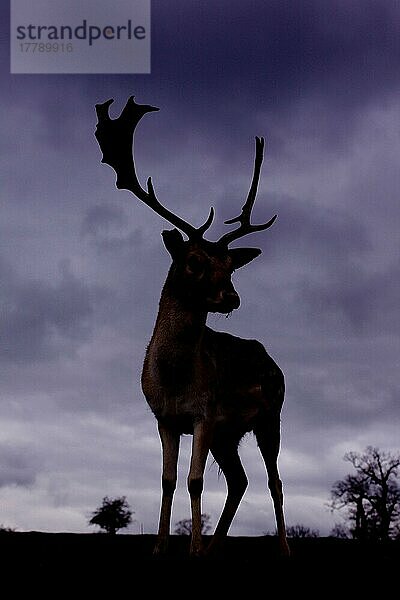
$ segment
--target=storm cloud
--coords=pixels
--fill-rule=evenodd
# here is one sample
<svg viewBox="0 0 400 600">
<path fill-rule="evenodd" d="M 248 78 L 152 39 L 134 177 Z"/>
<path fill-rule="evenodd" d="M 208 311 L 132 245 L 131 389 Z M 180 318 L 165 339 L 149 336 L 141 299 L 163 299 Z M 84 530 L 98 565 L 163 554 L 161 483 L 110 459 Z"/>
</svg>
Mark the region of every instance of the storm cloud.
<svg viewBox="0 0 400 600">
<path fill-rule="evenodd" d="M 285 488 L 288 524 L 302 523 L 328 534 L 335 520 L 326 507 L 331 485 L 348 472 L 343 453 L 373 444 L 389 451 L 398 450 L 399 259 L 399 57 L 400 10 L 397 1 L 311 2 L 253 1 L 183 2 L 152 1 L 152 75 L 112 76 L 9 75 L 8 12 L 2 3 L 0 153 L 2 218 L 0 224 L 1 385 L 0 422 L 0 523 L 20 529 L 87 531 L 87 517 L 105 495 L 126 495 L 136 515 L 131 531 L 155 532 L 157 525 L 160 482 L 160 449 L 154 419 L 140 391 L 141 364 L 155 319 L 160 291 L 170 263 L 159 233 L 170 226 L 127 192 L 115 190 L 115 173 L 103 164 L 95 137 L 95 104 L 115 97 L 111 113 L 116 116 L 132 93 L 138 102 L 160 106 L 159 113 L 145 117 L 138 128 L 135 146 L 140 181 L 151 175 L 161 202 L 195 225 L 201 224 L 213 205 L 217 214 L 208 239 L 216 240 L 228 227 L 222 222 L 236 215 L 246 196 L 251 178 L 255 135 L 266 137 L 266 153 L 254 215 L 255 223 L 279 214 L 273 228 L 247 238 L 245 244 L 262 248 L 263 255 L 233 276 L 243 304 L 229 319 L 210 315 L 209 326 L 245 337 L 260 339 L 286 374 L 287 396 L 283 411 L 280 467 Z M 254 438 L 246 438 L 240 448 L 250 484 L 231 533 L 256 536 L 275 528 L 263 466 Z M 204 509 L 216 524 L 226 489 L 212 461 L 207 467 Z M 190 439 L 184 437 L 173 522 L 189 516 L 186 481 Z"/>
<path fill-rule="evenodd" d="M 2 341 L 0 359 L 13 362 L 35 360 L 54 360 L 65 354 L 70 354 L 77 345 L 90 336 L 90 317 L 92 310 L 90 295 L 84 284 L 75 278 L 68 268 L 68 263 L 60 265 L 60 280 L 54 284 L 36 280 L 21 280 L 7 268 L 2 269 L 0 275 L 3 287 L 1 321 Z"/>
</svg>

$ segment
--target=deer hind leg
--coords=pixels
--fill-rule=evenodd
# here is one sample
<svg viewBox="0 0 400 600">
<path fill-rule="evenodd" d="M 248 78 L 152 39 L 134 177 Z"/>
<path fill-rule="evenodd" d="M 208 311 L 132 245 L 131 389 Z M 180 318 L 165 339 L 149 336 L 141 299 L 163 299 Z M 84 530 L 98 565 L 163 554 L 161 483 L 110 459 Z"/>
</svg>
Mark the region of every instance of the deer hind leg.
<svg viewBox="0 0 400 600">
<path fill-rule="evenodd" d="M 223 439 L 212 445 L 211 452 L 217 463 L 224 474 L 227 485 L 227 495 L 224 507 L 219 520 L 213 537 L 207 550 L 208 555 L 215 553 L 220 549 L 222 544 L 225 539 L 231 524 L 248 485 L 248 481 L 238 453 L 238 445 L 237 441 Z"/>
<path fill-rule="evenodd" d="M 261 453 L 265 463 L 268 476 L 268 484 L 273 502 L 275 514 L 281 556 L 289 556 L 290 552 L 286 537 L 286 532 L 283 508 L 283 498 L 282 483 L 279 476 L 277 463 L 280 445 L 280 416 L 279 412 L 271 412 L 254 430 Z"/>
<path fill-rule="evenodd" d="M 157 541 L 154 550 L 154 555 L 160 555 L 165 554 L 168 544 L 173 496 L 175 491 L 177 478 L 177 467 L 180 439 L 180 435 L 170 430 L 159 423 L 158 428 L 162 446 L 163 459 L 162 480 L 162 496 L 160 512 L 159 527 Z"/>
</svg>

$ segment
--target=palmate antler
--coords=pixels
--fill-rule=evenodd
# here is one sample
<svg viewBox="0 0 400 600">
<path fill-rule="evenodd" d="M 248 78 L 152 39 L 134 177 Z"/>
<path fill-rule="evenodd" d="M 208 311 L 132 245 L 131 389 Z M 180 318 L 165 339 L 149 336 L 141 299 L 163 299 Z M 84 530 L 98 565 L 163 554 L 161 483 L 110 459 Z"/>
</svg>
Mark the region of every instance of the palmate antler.
<svg viewBox="0 0 400 600">
<path fill-rule="evenodd" d="M 128 100 L 123 110 L 118 118 L 112 120 L 109 115 L 109 107 L 113 102 L 113 98 L 101 104 L 96 104 L 96 111 L 98 119 L 95 135 L 103 154 L 102 162 L 107 164 L 115 170 L 117 176 L 116 183 L 116 188 L 129 190 L 139 199 L 161 216 L 183 232 L 191 239 L 201 239 L 212 223 L 215 209 L 211 208 L 208 218 L 200 227 L 196 228 L 163 206 L 156 196 L 150 176 L 147 181 L 147 191 L 140 185 L 135 168 L 133 152 L 133 140 L 135 130 L 140 120 L 146 113 L 158 111 L 158 108 L 148 105 L 140 105 L 136 103 L 132 95 Z M 264 138 L 256 138 L 256 148 L 253 178 L 247 199 L 239 216 L 226 221 L 225 224 L 240 223 L 238 228 L 223 235 L 217 243 L 222 246 L 227 246 L 233 241 L 250 233 L 267 229 L 275 222 L 276 215 L 266 223 L 253 226 L 250 222 L 252 209 L 255 202 L 264 152 Z"/>
<path fill-rule="evenodd" d="M 211 224 L 214 216 L 214 211 L 212 207 L 208 217 L 204 224 L 196 228 L 164 207 L 157 199 L 150 176 L 147 181 L 147 191 L 141 186 L 136 174 L 133 153 L 133 139 L 135 130 L 140 120 L 146 113 L 158 111 L 158 108 L 148 105 L 140 105 L 135 102 L 132 95 L 128 100 L 120 116 L 112 120 L 109 115 L 109 108 L 114 99 L 96 105 L 96 110 L 98 121 L 95 134 L 103 154 L 102 162 L 107 164 L 115 170 L 117 176 L 116 185 L 117 189 L 125 189 L 130 191 L 139 199 L 161 216 L 183 232 L 191 239 L 202 237 Z"/>
</svg>

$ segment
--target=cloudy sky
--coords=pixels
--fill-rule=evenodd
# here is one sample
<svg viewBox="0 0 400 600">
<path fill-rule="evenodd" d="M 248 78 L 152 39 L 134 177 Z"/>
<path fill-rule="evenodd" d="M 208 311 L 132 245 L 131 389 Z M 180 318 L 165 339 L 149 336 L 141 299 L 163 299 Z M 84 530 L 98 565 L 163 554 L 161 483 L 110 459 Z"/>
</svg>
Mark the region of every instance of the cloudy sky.
<svg viewBox="0 0 400 600">
<path fill-rule="evenodd" d="M 137 519 L 129 531 L 155 533 L 158 521 L 161 454 L 155 422 L 139 387 L 144 351 L 152 331 L 161 287 L 170 262 L 159 234 L 166 224 L 127 192 L 115 190 L 113 171 L 100 163 L 100 153 L 94 136 L 96 103 L 115 97 L 114 117 L 130 95 L 161 108 L 160 112 L 146 117 L 137 133 L 137 160 L 142 180 L 152 174 L 160 200 L 197 226 L 214 205 L 217 217 L 208 239 L 218 239 L 225 219 L 236 215 L 246 196 L 252 172 L 255 134 L 266 136 L 266 154 L 254 220 L 267 220 L 277 212 L 278 219 L 270 231 L 253 235 L 251 243 L 264 249 L 262 256 L 234 276 L 243 305 L 229 318 L 210 316 L 210 327 L 262 341 L 286 374 L 287 393 L 282 420 L 283 439 L 280 460 L 288 524 L 302 523 L 327 535 L 338 516 L 332 516 L 326 506 L 332 484 L 350 470 L 343 453 L 373 445 L 389 451 L 399 450 L 399 307 L 400 6 L 395 0 L 236 1 L 152 0 L 152 71 L 150 75 L 10 75 L 7 2 L 1 0 L 1 103 L 0 338 L 0 523 L 21 530 L 86 532 L 88 516 L 104 496 L 126 495 Z M 241 445 L 241 455 L 251 483 L 230 532 L 236 535 L 259 535 L 275 527 L 262 461 L 251 435 Z M 203 508 L 215 525 L 225 497 L 225 483 L 210 460 L 207 467 Z M 186 487 L 190 437 L 183 438 L 173 522 L 190 516 Z"/>
</svg>

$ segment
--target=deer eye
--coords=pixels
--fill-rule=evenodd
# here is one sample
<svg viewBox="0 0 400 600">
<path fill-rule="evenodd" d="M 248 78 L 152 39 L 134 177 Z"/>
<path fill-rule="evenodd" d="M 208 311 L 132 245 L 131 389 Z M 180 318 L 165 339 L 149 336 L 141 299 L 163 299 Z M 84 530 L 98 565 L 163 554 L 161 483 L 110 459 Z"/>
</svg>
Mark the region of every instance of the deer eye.
<svg viewBox="0 0 400 600">
<path fill-rule="evenodd" d="M 205 263 L 203 258 L 195 254 L 193 254 L 188 256 L 186 264 L 186 272 L 191 275 L 196 276 L 194 277 L 200 278 L 204 275 L 205 267 Z"/>
</svg>

